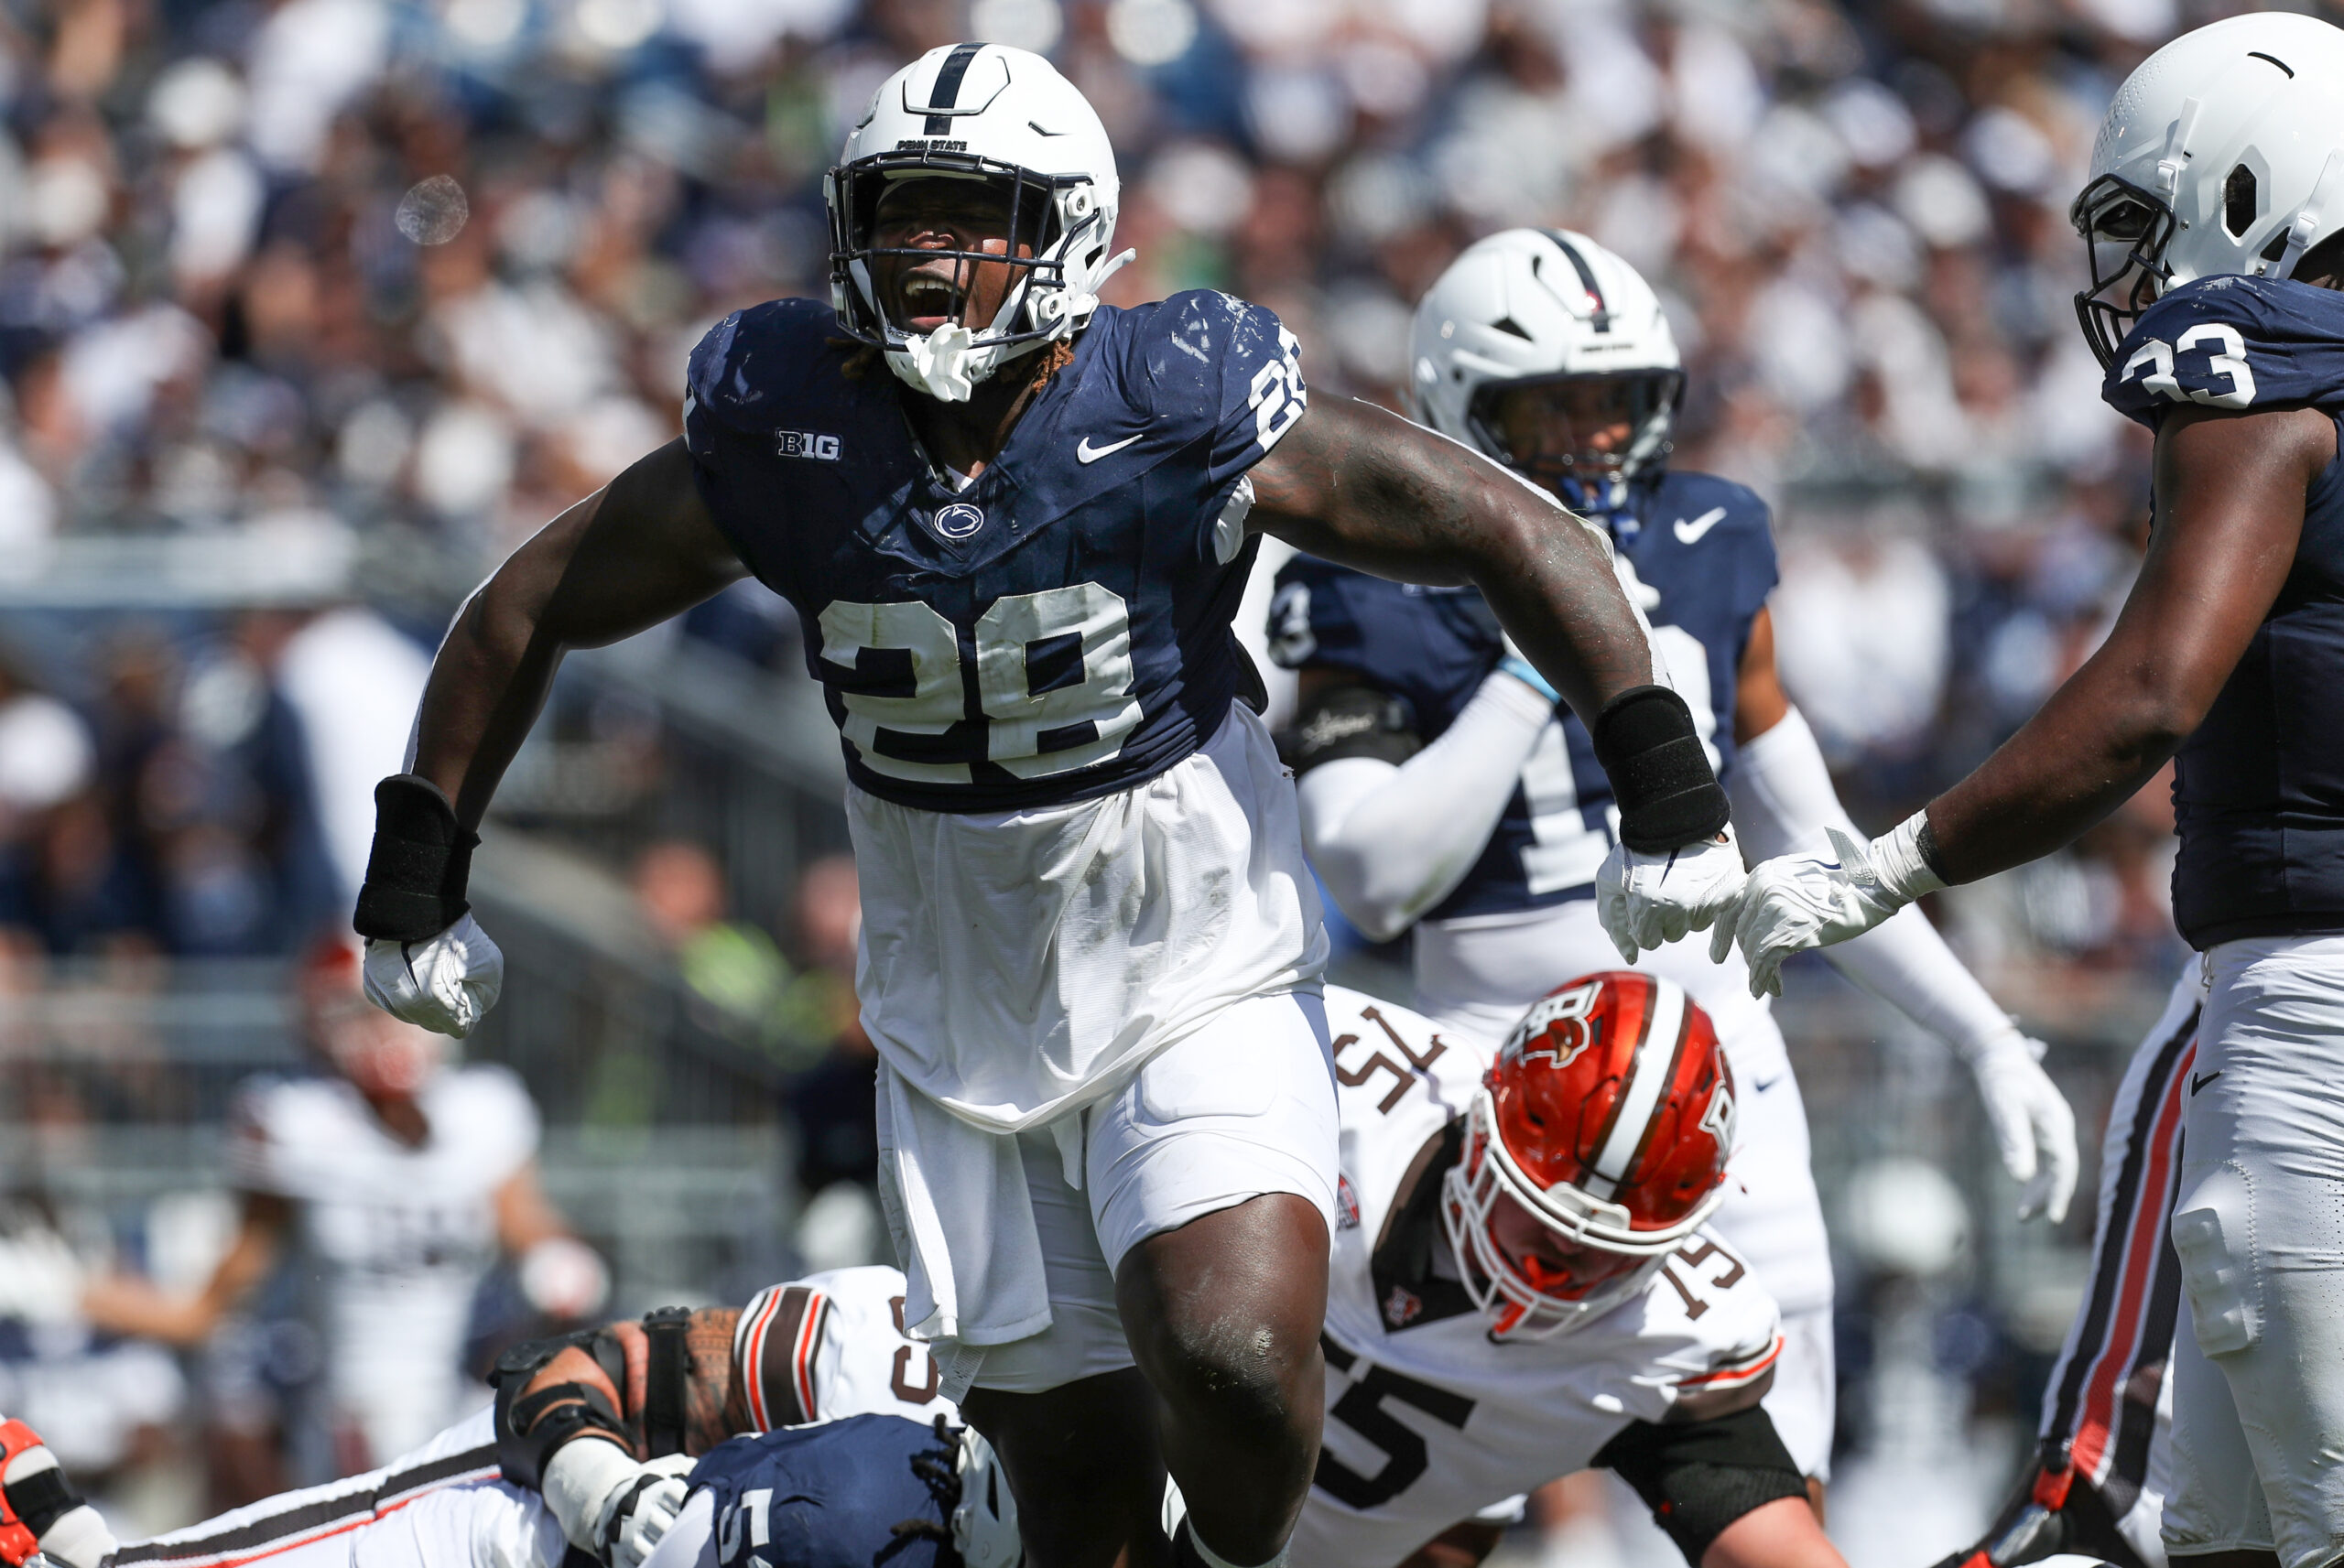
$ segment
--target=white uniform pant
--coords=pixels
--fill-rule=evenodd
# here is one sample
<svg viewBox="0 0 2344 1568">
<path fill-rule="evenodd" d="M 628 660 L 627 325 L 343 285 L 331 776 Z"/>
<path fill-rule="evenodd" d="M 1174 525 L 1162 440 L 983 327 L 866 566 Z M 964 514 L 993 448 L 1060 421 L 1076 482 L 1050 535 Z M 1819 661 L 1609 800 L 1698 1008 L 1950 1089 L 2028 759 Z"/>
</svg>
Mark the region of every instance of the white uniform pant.
<svg viewBox="0 0 2344 1568">
<path fill-rule="evenodd" d="M 2184 1154 L 2171 1235 L 2183 1270 L 2184 1309 L 2174 1351 L 2174 1489 L 2166 1504 L 2163 1538 L 2175 1557 L 2232 1550 L 2274 1551 L 2284 1568 L 2315 1568 L 2344 1559 L 2344 936 L 2252 938 L 2217 945 L 2205 957 L 2209 988 L 2186 1110 Z"/>
<path fill-rule="evenodd" d="M 1115 1272 L 1129 1251 L 1145 1238 L 1268 1193 L 1295 1193 L 1317 1206 L 1332 1235 L 1338 1140 L 1336 1098 L 1323 1004 L 1316 994 L 1294 993 L 1250 1000 L 1227 1008 L 1214 1022 L 1150 1060 L 1123 1089 L 1081 1112 L 1081 1185 L 1069 1182 L 1055 1123 L 1017 1139 L 1042 1252 L 1052 1322 L 1042 1333 L 984 1349 L 973 1386 L 1028 1394 L 1134 1365 L 1116 1304 Z"/>
</svg>

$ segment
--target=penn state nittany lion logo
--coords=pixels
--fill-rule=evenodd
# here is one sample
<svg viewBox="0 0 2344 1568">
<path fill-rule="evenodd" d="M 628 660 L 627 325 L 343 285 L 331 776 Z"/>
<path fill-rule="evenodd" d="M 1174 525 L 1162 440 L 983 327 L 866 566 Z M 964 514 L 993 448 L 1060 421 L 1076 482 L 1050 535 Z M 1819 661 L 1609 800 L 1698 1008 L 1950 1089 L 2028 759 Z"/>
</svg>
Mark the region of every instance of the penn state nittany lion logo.
<svg viewBox="0 0 2344 1568">
<path fill-rule="evenodd" d="M 932 525 L 937 533 L 945 538 L 956 540 L 969 537 L 984 526 L 984 513 L 977 506 L 964 503 L 955 503 L 940 509 L 933 515 Z"/>
<path fill-rule="evenodd" d="M 1558 1071 L 1599 1041 L 1600 1026 L 1590 1018 L 1601 993 L 1601 981 L 1596 981 L 1544 998 L 1531 1009 L 1501 1050 L 1501 1059 L 1529 1063 L 1543 1060 Z"/>
</svg>

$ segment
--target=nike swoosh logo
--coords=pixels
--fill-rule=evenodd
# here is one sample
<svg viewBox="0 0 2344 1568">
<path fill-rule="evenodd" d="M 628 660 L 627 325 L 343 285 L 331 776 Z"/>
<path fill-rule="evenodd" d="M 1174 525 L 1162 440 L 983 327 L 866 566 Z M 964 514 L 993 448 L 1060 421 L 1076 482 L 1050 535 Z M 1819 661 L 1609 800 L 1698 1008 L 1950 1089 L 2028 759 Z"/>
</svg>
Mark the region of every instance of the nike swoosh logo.
<svg viewBox="0 0 2344 1568">
<path fill-rule="evenodd" d="M 1690 521 L 1680 518 L 1674 523 L 1675 535 L 1680 543 L 1688 546 L 1695 544 L 1727 516 L 1726 509 L 1720 505 Z"/>
<path fill-rule="evenodd" d="M 1119 441 L 1103 446 L 1093 447 L 1086 435 L 1078 445 L 1077 456 L 1080 462 L 1087 465 L 1123 449 L 1142 438 L 1138 433 Z"/>
<path fill-rule="evenodd" d="M 2191 1094 L 2193 1098 L 2205 1087 L 2221 1076 L 2221 1069 L 2201 1076 L 2193 1075 L 2191 1086 Z"/>
<path fill-rule="evenodd" d="M 1762 1081 L 1753 1079 L 1753 1091 L 1759 1093 L 1766 1092 L 1782 1081 L 1783 1075 L 1777 1075 L 1774 1077 Z"/>
</svg>

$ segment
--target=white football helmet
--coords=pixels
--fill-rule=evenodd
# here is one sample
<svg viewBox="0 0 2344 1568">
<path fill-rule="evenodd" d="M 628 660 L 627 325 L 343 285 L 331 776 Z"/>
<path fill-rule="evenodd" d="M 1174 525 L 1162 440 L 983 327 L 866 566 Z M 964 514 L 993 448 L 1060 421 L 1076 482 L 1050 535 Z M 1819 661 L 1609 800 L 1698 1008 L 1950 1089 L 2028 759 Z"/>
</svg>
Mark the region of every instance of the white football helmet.
<svg viewBox="0 0 2344 1568">
<path fill-rule="evenodd" d="M 961 1498 L 953 1512 L 950 1524 L 954 1545 L 965 1568 L 1019 1568 L 1025 1559 L 1015 1502 L 997 1455 L 982 1434 L 968 1427 L 960 1432 L 959 1470 Z"/>
<path fill-rule="evenodd" d="M 998 44 L 965 43 L 937 48 L 884 81 L 852 132 L 823 188 L 832 226 L 831 293 L 841 329 L 851 338 L 883 350 L 891 369 L 910 386 L 945 401 L 960 401 L 1006 361 L 1081 330 L 1098 306 L 1097 289 L 1134 252 L 1109 259 L 1120 193 L 1113 152 L 1100 118 L 1081 93 L 1040 55 Z M 971 332 L 956 318 L 930 333 L 913 333 L 895 324 L 875 291 L 870 270 L 872 228 L 881 193 L 891 181 L 932 178 L 982 180 L 997 186 L 1009 199 L 1010 232 L 1033 246 L 1030 258 L 1006 258 L 1024 270 L 992 322 Z M 1005 259 L 975 252 L 924 252 L 975 264 Z"/>
<path fill-rule="evenodd" d="M 2344 227 L 2344 30 L 2307 16 L 2267 11 L 2218 21 L 2169 42 L 2139 66 L 2121 86 L 2098 132 L 2088 181 L 2069 214 L 2090 255 L 2090 287 L 2075 297 L 2083 331 L 2103 366 L 2112 367 L 2118 347 L 2139 315 L 2169 287 L 2223 274 L 2288 277 L 2306 250 Z"/>
<path fill-rule="evenodd" d="M 1562 230 L 1514 229 L 1486 237 L 1462 252 L 1417 306 L 1411 334 L 1410 410 L 1419 421 L 1521 471 L 1581 507 L 1606 508 L 1622 504 L 1625 486 L 1637 473 L 1665 461 L 1673 419 L 1684 390 L 1681 359 L 1654 289 L 1625 261 L 1582 234 Z M 1514 385 L 1576 380 L 1624 380 L 1630 392 L 1635 434 L 1621 452 L 1580 449 L 1546 471 L 1534 471 L 1511 453 L 1490 417 L 1496 395 Z"/>
</svg>

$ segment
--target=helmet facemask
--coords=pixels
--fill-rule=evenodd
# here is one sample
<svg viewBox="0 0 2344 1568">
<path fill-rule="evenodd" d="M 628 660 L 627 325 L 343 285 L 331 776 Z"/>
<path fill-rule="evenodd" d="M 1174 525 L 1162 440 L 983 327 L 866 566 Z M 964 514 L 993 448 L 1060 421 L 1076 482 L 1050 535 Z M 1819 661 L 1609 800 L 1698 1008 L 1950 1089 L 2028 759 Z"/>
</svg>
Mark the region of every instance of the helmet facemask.
<svg viewBox="0 0 2344 1568">
<path fill-rule="evenodd" d="M 1677 1220 L 1660 1228 L 1633 1229 L 1630 1211 L 1566 1183 L 1541 1189 L 1513 1156 L 1498 1131 L 1494 1099 L 1486 1087 L 1477 1093 L 1469 1113 L 1463 1158 L 1444 1175 L 1442 1219 L 1465 1288 L 1490 1321 L 1492 1341 L 1546 1338 L 1585 1325 L 1643 1291 L 1655 1272 L 1712 1213 L 1723 1197 L 1723 1186 L 1715 1186 Z M 1496 1233 L 1502 1199 L 1510 1203 L 1577 1252 L 1568 1271 L 1557 1271 L 1535 1255 L 1516 1258 L 1502 1244 Z"/>
<path fill-rule="evenodd" d="M 1684 395 L 1685 377 L 1680 368 L 1655 368 L 1490 380 L 1476 390 L 1466 410 L 1470 436 L 1486 454 L 1572 504 L 1604 510 L 1622 503 L 1625 485 L 1668 456 L 1673 419 Z M 1591 444 L 1596 430 L 1625 424 L 1628 435 L 1607 449 Z M 1504 416 L 1508 399 L 1533 400 L 1512 422 Z M 1509 432 L 1509 423 L 1531 427 Z"/>
<path fill-rule="evenodd" d="M 2111 172 L 2092 180 L 2073 202 L 2069 221 L 2087 243 L 2090 287 L 2074 296 L 2078 320 L 2086 340 L 2104 370 L 2113 370 L 2119 347 L 2138 318 L 2159 297 L 2173 274 L 2165 255 L 2177 227 L 2172 205 L 2164 198 Z"/>
<path fill-rule="evenodd" d="M 1066 260 L 1084 249 L 1104 243 L 1103 215 L 1087 181 L 1080 176 L 1051 177 L 972 154 L 909 149 L 875 155 L 841 166 L 831 172 L 832 293 L 842 331 L 856 341 L 882 350 L 897 375 L 917 389 L 947 402 L 962 401 L 1002 364 L 1071 331 Z M 905 181 L 934 179 L 981 183 L 997 200 L 996 233 L 975 243 L 1000 245 L 1000 250 L 876 244 L 882 199 Z M 940 261 L 950 264 L 951 285 L 941 324 L 924 329 L 898 318 L 898 300 L 883 297 L 882 273 Z M 973 326 L 965 318 L 980 267 L 1010 268 L 1010 280 L 989 320 Z"/>
</svg>

